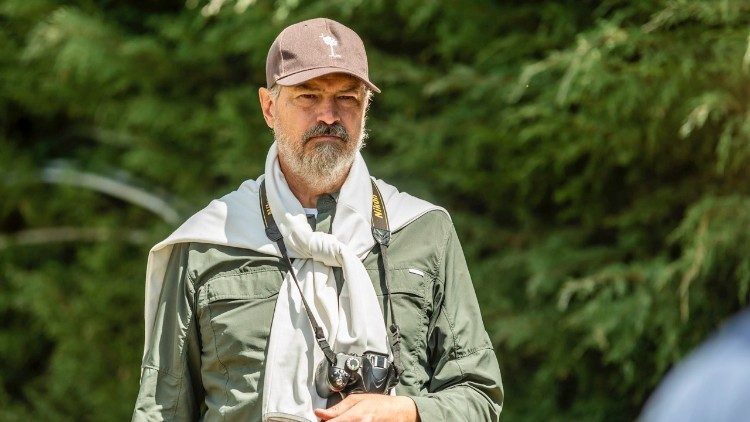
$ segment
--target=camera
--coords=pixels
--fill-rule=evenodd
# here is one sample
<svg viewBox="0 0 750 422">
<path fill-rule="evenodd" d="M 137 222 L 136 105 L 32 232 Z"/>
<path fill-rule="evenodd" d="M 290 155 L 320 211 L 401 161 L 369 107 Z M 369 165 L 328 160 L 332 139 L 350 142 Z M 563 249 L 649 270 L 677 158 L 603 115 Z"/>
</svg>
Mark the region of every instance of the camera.
<svg viewBox="0 0 750 422">
<path fill-rule="evenodd" d="M 315 383 L 318 395 L 324 398 L 327 398 L 338 392 L 343 396 L 356 393 L 364 393 L 387 394 L 390 390 L 398 382 L 395 368 L 388 359 L 388 355 L 374 352 L 365 352 L 361 356 L 351 354 L 337 353 L 334 364 L 325 359 L 321 362 L 316 370 Z"/>
</svg>

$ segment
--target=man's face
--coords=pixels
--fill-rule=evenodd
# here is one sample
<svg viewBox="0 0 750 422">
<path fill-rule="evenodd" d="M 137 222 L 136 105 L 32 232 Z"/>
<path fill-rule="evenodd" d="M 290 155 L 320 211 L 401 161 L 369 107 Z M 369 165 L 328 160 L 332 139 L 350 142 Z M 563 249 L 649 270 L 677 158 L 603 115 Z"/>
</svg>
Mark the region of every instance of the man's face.
<svg viewBox="0 0 750 422">
<path fill-rule="evenodd" d="M 279 151 L 279 158 L 283 173 L 288 176 L 304 177 L 311 185 L 324 190 L 341 181 L 348 172 L 357 152 L 361 147 L 365 136 L 364 123 L 366 103 L 365 92 L 362 82 L 358 79 L 344 74 L 329 74 L 311 80 L 299 85 L 281 88 L 277 99 L 267 90 L 261 88 L 261 102 L 267 124 L 273 129 Z"/>
</svg>

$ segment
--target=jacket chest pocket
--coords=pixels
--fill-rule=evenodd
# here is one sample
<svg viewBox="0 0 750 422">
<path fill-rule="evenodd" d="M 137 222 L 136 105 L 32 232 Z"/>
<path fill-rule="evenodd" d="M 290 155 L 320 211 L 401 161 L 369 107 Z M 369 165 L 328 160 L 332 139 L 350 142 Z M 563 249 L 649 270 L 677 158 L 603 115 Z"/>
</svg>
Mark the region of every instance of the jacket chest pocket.
<svg viewBox="0 0 750 422">
<path fill-rule="evenodd" d="M 283 278 L 283 274 L 276 269 L 218 276 L 206 282 L 199 295 L 198 308 L 204 365 L 217 364 L 216 369 L 227 374 L 230 378 L 239 383 L 250 378 L 257 378 L 262 367 L 276 300 Z"/>
<path fill-rule="evenodd" d="M 429 317 L 428 308 L 432 305 L 426 294 L 427 286 L 431 285 L 432 276 L 428 273 L 415 269 L 390 269 L 390 289 L 396 322 L 400 327 L 402 342 L 402 355 L 407 372 L 413 366 L 422 364 L 426 359 L 426 334 L 429 323 Z M 390 325 L 391 316 L 388 310 L 388 301 L 385 286 L 380 273 L 376 270 L 368 270 L 386 320 L 386 324 Z"/>
</svg>

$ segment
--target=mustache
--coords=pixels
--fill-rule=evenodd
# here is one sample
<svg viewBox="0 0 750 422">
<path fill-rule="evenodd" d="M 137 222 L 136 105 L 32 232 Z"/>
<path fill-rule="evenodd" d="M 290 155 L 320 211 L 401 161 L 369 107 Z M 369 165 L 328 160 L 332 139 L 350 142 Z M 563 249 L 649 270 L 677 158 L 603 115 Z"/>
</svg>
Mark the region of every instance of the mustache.
<svg viewBox="0 0 750 422">
<path fill-rule="evenodd" d="M 341 123 L 336 122 L 330 125 L 325 123 L 320 122 L 311 128 L 306 131 L 302 135 L 304 142 L 306 142 L 313 137 L 322 136 L 334 136 L 338 137 L 344 141 L 348 141 L 349 137 L 348 133 Z"/>
</svg>

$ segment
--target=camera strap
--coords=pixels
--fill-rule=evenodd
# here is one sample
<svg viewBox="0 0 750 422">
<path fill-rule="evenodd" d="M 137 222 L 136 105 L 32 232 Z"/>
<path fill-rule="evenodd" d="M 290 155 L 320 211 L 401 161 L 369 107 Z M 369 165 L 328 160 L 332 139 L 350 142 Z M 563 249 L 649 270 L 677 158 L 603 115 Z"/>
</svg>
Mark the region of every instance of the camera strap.
<svg viewBox="0 0 750 422">
<path fill-rule="evenodd" d="M 400 347 L 401 343 L 400 329 L 395 319 L 395 315 L 391 296 L 390 283 L 391 274 L 389 270 L 387 254 L 387 249 L 390 242 L 390 231 L 388 223 L 387 213 L 382 196 L 374 180 L 371 180 L 373 193 L 372 200 L 372 233 L 374 238 L 378 244 L 381 254 L 388 305 L 391 317 L 391 324 L 389 328 L 391 335 L 391 351 L 393 355 L 393 362 L 396 373 L 395 381 L 398 381 L 403 372 Z"/>
<path fill-rule="evenodd" d="M 383 266 L 386 291 L 391 318 L 391 324 L 389 328 L 391 335 L 391 348 L 397 381 L 403 372 L 400 346 L 401 338 L 399 326 L 396 324 L 390 289 L 390 273 L 388 269 L 387 248 L 390 242 L 390 232 L 387 215 L 382 196 L 374 181 L 372 181 L 373 194 L 372 199 L 372 234 L 379 247 Z M 268 238 L 277 244 L 284 260 L 288 266 L 294 282 L 300 294 L 307 315 L 313 328 L 317 341 L 329 363 L 335 364 L 336 356 L 325 337 L 324 332 L 312 313 L 293 270 L 292 263 L 284 243 L 282 235 L 273 217 L 267 198 L 265 182 L 261 182 L 260 202 L 265 228 L 265 232 Z"/>
</svg>

